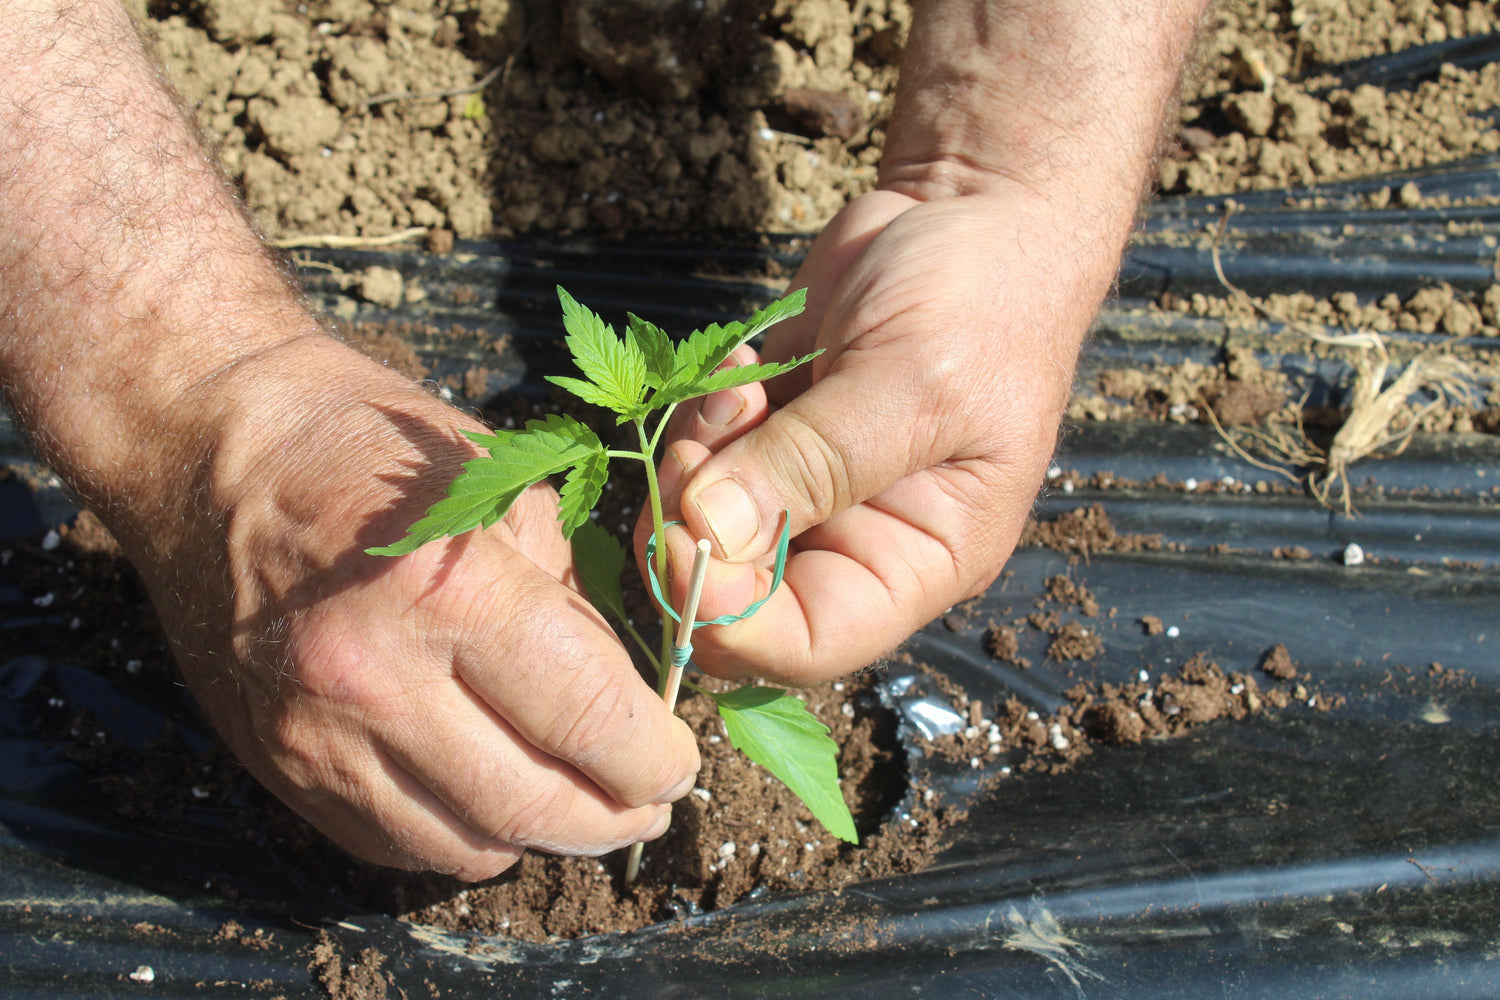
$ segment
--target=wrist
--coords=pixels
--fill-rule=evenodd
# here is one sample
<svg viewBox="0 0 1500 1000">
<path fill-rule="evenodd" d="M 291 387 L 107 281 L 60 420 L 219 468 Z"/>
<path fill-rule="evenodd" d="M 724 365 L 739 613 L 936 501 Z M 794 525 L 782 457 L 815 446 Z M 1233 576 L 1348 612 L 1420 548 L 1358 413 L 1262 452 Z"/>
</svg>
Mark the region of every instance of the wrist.
<svg viewBox="0 0 1500 1000">
<path fill-rule="evenodd" d="M 1156 0 L 1148 4 L 1070 0 L 1037 5 L 1003 0 L 927 0 L 920 6 L 902 62 L 900 86 L 881 167 L 881 186 L 922 200 L 985 193 L 1011 185 L 1091 211 L 1128 232 L 1148 178 L 1164 120 L 1175 101 L 1180 70 L 1205 5 L 1203 0 Z"/>
</svg>

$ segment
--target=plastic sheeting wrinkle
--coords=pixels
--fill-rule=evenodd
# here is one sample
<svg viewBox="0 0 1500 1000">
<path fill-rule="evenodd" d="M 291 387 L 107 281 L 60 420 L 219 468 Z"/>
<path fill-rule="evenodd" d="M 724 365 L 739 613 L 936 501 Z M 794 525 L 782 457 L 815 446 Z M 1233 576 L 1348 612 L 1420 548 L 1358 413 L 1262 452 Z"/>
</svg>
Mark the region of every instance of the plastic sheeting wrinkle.
<svg viewBox="0 0 1500 1000">
<path fill-rule="evenodd" d="M 1052 964 L 1066 976 L 1081 998 L 1084 994 L 1081 980 L 1090 979 L 1105 982 L 1105 977 L 1089 968 L 1082 960 L 1088 954 L 1085 946 L 1068 936 L 1055 918 L 1045 906 L 1033 903 L 1029 908 L 1030 914 L 1025 914 L 1012 905 L 1004 918 L 1010 929 L 1002 944 L 1005 949 L 1032 953 Z"/>
</svg>

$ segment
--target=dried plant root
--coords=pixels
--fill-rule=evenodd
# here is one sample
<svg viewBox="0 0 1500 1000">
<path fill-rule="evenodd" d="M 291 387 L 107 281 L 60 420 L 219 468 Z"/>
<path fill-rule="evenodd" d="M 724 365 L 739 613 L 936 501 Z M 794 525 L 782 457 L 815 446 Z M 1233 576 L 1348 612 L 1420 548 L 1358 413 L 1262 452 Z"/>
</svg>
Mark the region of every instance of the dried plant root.
<svg viewBox="0 0 1500 1000">
<path fill-rule="evenodd" d="M 1291 322 L 1228 281 L 1223 272 L 1216 239 L 1211 251 L 1215 273 L 1223 286 L 1266 317 L 1321 344 L 1353 351 L 1354 378 L 1348 395 L 1345 415 L 1326 452 L 1307 437 L 1302 419 L 1306 397 L 1297 405 L 1295 426 L 1272 423 L 1265 429 L 1224 426 L 1207 400 L 1199 397 L 1214 428 L 1237 455 L 1254 465 L 1302 483 L 1320 504 L 1333 510 L 1335 488 L 1345 515 L 1354 514 L 1348 468 L 1364 458 L 1400 454 L 1427 416 L 1450 401 L 1469 402 L 1473 372 L 1468 364 L 1451 353 L 1462 337 L 1435 344 L 1416 354 L 1387 386 L 1392 359 L 1384 337 L 1374 331 L 1362 330 L 1337 334 L 1318 324 Z M 1420 393 L 1432 397 L 1414 410 L 1409 400 Z M 1218 230 L 1221 237 L 1229 217 L 1226 213 Z"/>
</svg>

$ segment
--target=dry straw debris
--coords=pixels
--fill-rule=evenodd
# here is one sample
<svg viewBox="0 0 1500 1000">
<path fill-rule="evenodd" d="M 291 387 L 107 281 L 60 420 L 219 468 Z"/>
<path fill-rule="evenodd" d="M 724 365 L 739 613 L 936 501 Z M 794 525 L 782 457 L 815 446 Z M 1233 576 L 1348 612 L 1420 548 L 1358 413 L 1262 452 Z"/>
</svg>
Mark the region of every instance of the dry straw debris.
<svg viewBox="0 0 1500 1000">
<path fill-rule="evenodd" d="M 1296 406 L 1292 423 L 1269 421 L 1264 428 L 1222 423 L 1207 397 L 1198 396 L 1206 414 L 1224 441 L 1245 461 L 1304 485 L 1320 504 L 1333 510 L 1336 497 L 1346 516 L 1354 513 L 1348 468 L 1360 460 L 1400 454 L 1427 417 L 1445 405 L 1470 403 L 1474 373 L 1470 365 L 1452 352 L 1466 337 L 1452 337 L 1433 344 L 1414 354 L 1390 380 L 1393 362 L 1388 342 L 1380 333 L 1367 329 L 1333 332 L 1323 325 L 1287 319 L 1230 282 L 1224 274 L 1216 240 L 1211 254 L 1218 281 L 1235 297 L 1249 303 L 1257 312 L 1315 343 L 1341 350 L 1354 371 L 1338 428 L 1326 448 L 1309 438 L 1303 419 L 1307 396 Z M 1230 216 L 1224 215 L 1218 231 L 1221 237 Z"/>
</svg>

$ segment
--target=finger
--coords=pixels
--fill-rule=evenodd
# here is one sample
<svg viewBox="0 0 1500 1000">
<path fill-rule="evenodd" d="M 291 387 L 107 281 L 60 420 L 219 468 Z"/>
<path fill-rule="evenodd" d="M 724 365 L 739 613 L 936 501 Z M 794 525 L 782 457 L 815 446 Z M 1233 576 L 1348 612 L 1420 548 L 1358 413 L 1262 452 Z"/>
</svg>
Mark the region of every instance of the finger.
<svg viewBox="0 0 1500 1000">
<path fill-rule="evenodd" d="M 661 547 L 666 549 L 670 577 L 662 579 L 661 586 L 672 607 L 680 609 L 686 596 L 698 538 L 685 528 L 669 522 L 682 520 L 678 494 L 682 484 L 713 453 L 697 441 L 683 440 L 669 445 L 658 473 L 664 516 L 669 523 Z M 758 563 L 732 563 L 710 558 L 704 593 L 709 595 L 709 607 L 731 606 L 739 595 L 756 592 L 758 576 L 755 569 L 773 564 L 769 553 Z M 648 568 L 653 575 L 655 570 L 647 565 L 646 547 L 652 532 L 652 520 L 644 513 L 637 523 L 633 542 L 638 568 L 649 583 Z M 718 611 L 708 614 L 700 606 L 699 619 L 712 618 L 731 611 Z M 768 568 L 764 574 L 765 591 L 769 589 L 770 572 Z M 752 596 L 744 599 L 742 606 L 758 598 Z"/>
<path fill-rule="evenodd" d="M 406 711 L 380 720 L 376 733 L 391 758 L 482 840 L 569 855 L 596 855 L 663 833 L 671 812 L 668 805 L 651 805 L 634 809 L 622 807 L 574 768 L 534 747 L 465 685 L 445 679 L 405 702 Z"/>
<path fill-rule="evenodd" d="M 691 399 L 678 406 L 669 422 L 667 440 L 693 440 L 711 449 L 717 449 L 762 422 L 768 412 L 765 387 L 762 383 L 753 383 Z M 760 359 L 755 350 L 747 345 L 740 345 L 719 368 L 756 364 Z"/>
<path fill-rule="evenodd" d="M 458 637 L 452 655 L 457 675 L 534 747 L 577 768 L 615 801 L 627 807 L 670 802 L 691 788 L 699 766 L 697 743 L 685 723 L 675 717 L 638 674 L 625 651 L 598 613 L 580 596 L 535 570 L 523 557 L 504 547 L 495 546 L 483 574 L 507 581 L 508 586 L 483 588 L 466 608 L 442 610 L 472 625 Z"/>
<path fill-rule="evenodd" d="M 523 847 L 494 841 L 477 833 L 441 802 L 424 785 L 364 739 L 314 747 L 298 747 L 271 766 L 263 766 L 261 758 L 246 759 L 246 766 L 258 781 L 347 852 L 370 863 L 414 871 L 432 870 L 472 882 L 494 877 L 514 864 L 524 853 Z"/>
<path fill-rule="evenodd" d="M 698 663 L 710 672 L 723 677 L 762 676 L 777 682 L 804 685 L 835 677 L 874 662 L 972 588 L 973 570 L 955 557 L 965 542 L 942 533 L 944 523 L 961 523 L 958 510 L 932 510 L 946 506 L 922 480 L 939 473 L 923 473 L 866 503 L 854 506 L 799 538 L 802 547 L 789 558 L 781 587 L 773 592 L 753 617 L 694 635 Z M 721 589 L 704 588 L 701 617 L 736 611 L 735 604 L 767 594 L 769 572 L 756 567 L 753 586 L 747 584 L 744 568 L 739 575 L 712 579 Z M 925 515 L 903 509 L 901 493 L 926 489 Z M 1009 533 L 1012 546 L 1019 524 Z"/>
<path fill-rule="evenodd" d="M 695 536 L 711 539 L 718 557 L 738 562 L 769 552 L 780 530 L 782 511 L 788 511 L 794 536 L 842 512 L 929 463 L 945 418 L 940 408 L 927 408 L 933 418 L 919 421 L 923 408 L 921 380 L 911 377 L 912 360 L 891 343 L 845 352 L 824 379 L 723 449 L 697 469 L 684 488 L 681 504 L 682 516 Z"/>
<path fill-rule="evenodd" d="M 785 361 L 820 347 L 829 349 L 830 354 L 775 379 L 767 388 L 771 403 L 782 406 L 808 389 L 817 374 L 831 365 L 843 344 L 820 336 L 820 324 L 841 280 L 890 221 L 917 203 L 912 198 L 889 191 L 875 191 L 860 197 L 835 216 L 815 240 L 787 291 L 807 288 L 806 308 L 802 314 L 775 325 L 766 334 L 761 352 L 767 361 Z"/>
</svg>

